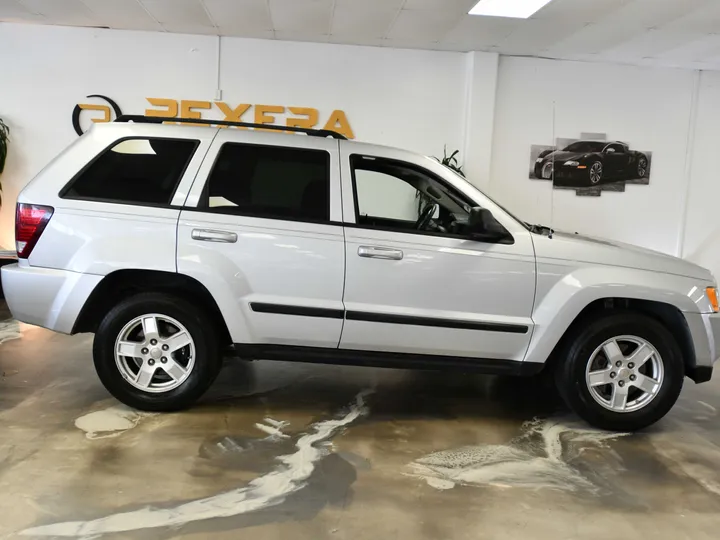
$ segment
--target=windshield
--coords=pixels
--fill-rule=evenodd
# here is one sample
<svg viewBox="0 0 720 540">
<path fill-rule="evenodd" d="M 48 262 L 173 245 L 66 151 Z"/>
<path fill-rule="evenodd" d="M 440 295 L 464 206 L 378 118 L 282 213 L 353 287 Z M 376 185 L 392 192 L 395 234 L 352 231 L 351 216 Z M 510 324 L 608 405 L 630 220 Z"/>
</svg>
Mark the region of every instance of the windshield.
<svg viewBox="0 0 720 540">
<path fill-rule="evenodd" d="M 601 152 L 603 149 L 606 143 L 602 142 L 584 141 L 578 141 L 567 146 L 563 151 L 580 152 Z"/>
</svg>

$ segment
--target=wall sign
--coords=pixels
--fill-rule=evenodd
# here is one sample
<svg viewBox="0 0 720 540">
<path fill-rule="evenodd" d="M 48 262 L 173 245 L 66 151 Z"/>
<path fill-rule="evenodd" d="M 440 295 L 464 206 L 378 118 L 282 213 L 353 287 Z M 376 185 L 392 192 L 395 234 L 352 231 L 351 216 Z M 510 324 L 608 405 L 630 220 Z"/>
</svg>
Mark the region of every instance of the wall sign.
<svg viewBox="0 0 720 540">
<path fill-rule="evenodd" d="M 158 117 L 203 118 L 202 111 L 217 110 L 225 116 L 220 120 L 235 122 L 244 122 L 268 125 L 283 125 L 277 116 L 285 114 L 284 125 L 291 127 L 310 128 L 331 130 L 341 134 L 350 139 L 356 138 L 345 113 L 341 110 L 334 110 L 325 121 L 321 122 L 320 111 L 314 108 L 274 105 L 248 104 L 230 105 L 222 101 L 177 100 L 162 98 L 145 98 L 152 107 L 144 111 L 145 116 Z M 91 95 L 87 98 L 100 98 L 110 105 L 80 104 L 75 106 L 72 117 L 73 127 L 80 136 L 83 132 L 80 123 L 80 117 L 83 110 L 97 111 L 102 113 L 101 117 L 91 118 L 94 123 L 110 122 L 123 114 L 119 106 L 110 97 L 99 95 Z"/>
<path fill-rule="evenodd" d="M 531 145 L 529 178 L 533 180 L 543 180 L 552 181 L 554 189 L 573 189 L 578 196 L 600 196 L 603 191 L 624 192 L 626 184 L 649 185 L 651 168 L 652 152 L 635 150 L 624 142 L 609 140 L 604 133 L 582 133 L 579 139 L 557 138 L 555 146 L 539 145 Z"/>
</svg>

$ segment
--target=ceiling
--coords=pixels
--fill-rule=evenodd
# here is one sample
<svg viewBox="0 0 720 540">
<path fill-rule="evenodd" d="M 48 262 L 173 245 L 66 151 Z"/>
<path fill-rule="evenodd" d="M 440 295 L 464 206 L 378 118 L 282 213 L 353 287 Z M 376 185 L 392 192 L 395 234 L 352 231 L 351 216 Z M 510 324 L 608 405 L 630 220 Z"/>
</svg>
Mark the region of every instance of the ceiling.
<svg viewBox="0 0 720 540">
<path fill-rule="evenodd" d="M 0 21 L 231 36 L 454 51 L 490 51 L 505 54 L 708 69 L 720 69 L 720 0 L 554 0 L 528 20 L 473 16 L 466 14 L 477 0 L 0 0 Z"/>
</svg>

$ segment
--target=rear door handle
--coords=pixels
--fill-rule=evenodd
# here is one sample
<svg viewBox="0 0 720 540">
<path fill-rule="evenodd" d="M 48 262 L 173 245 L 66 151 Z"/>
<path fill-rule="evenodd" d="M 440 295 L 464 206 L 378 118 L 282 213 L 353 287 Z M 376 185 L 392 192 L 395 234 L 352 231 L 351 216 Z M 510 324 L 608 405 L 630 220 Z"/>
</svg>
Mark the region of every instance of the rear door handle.
<svg viewBox="0 0 720 540">
<path fill-rule="evenodd" d="M 236 243 L 238 237 L 236 233 L 218 230 L 200 229 L 193 229 L 191 233 L 191 238 L 195 240 L 224 243 Z"/>
<path fill-rule="evenodd" d="M 400 250 L 389 248 L 370 246 L 359 246 L 358 250 L 358 254 L 360 257 L 381 259 L 390 260 L 401 260 L 403 257 L 403 252 Z"/>
</svg>

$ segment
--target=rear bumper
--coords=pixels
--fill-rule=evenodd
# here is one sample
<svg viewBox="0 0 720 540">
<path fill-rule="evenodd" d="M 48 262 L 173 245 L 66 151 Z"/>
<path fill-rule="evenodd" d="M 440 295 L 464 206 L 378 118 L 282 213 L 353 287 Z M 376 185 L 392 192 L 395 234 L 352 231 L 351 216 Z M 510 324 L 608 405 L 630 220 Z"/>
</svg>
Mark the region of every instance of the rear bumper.
<svg viewBox="0 0 720 540">
<path fill-rule="evenodd" d="M 71 333 L 75 322 L 88 297 L 104 276 L 77 273 L 62 270 L 32 267 L 21 267 L 15 264 L 2 267 L 2 286 L 8 306 L 14 318 L 26 323 L 44 327 L 57 332 Z"/>
<path fill-rule="evenodd" d="M 695 364 L 688 369 L 687 375 L 697 383 L 709 381 L 712 375 L 714 363 L 720 358 L 720 314 L 708 314 L 684 313 L 692 339 L 695 355 Z"/>
</svg>

